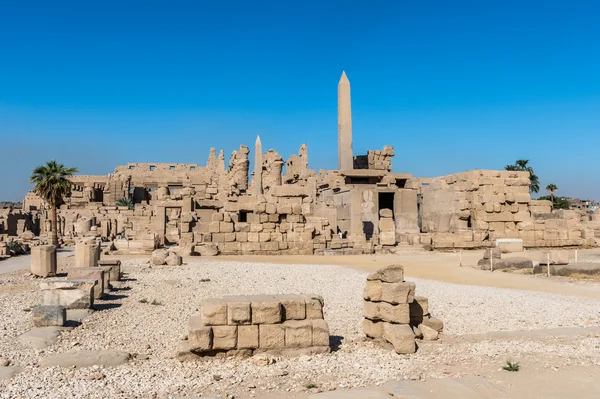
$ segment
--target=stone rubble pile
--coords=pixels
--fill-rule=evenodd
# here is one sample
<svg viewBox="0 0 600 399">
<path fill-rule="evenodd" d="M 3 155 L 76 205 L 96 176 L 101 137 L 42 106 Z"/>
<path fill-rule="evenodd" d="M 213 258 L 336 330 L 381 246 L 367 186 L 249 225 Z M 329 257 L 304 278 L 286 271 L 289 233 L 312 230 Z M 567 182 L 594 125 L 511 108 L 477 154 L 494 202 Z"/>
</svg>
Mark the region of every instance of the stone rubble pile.
<svg viewBox="0 0 600 399">
<path fill-rule="evenodd" d="M 392 265 L 368 275 L 364 291 L 363 319 L 363 331 L 367 337 L 375 339 L 382 339 L 392 344 L 396 352 L 400 354 L 410 354 L 416 351 L 416 345 L 415 338 L 433 341 L 438 339 L 438 334 L 443 331 L 443 322 L 430 315 L 428 298 L 415 296 L 416 283 L 404 281 L 404 271 L 402 265 Z"/>
<path fill-rule="evenodd" d="M 188 328 L 188 339 L 180 350 L 179 358 L 183 360 L 200 356 L 212 356 L 220 354 L 230 355 L 250 355 L 260 353 L 290 356 L 329 352 L 329 328 L 323 317 L 323 297 L 316 295 L 303 295 L 288 294 L 284 295 L 226 296 L 221 299 L 215 298 L 206 299 L 201 302 L 200 314 L 190 317 Z"/>
</svg>

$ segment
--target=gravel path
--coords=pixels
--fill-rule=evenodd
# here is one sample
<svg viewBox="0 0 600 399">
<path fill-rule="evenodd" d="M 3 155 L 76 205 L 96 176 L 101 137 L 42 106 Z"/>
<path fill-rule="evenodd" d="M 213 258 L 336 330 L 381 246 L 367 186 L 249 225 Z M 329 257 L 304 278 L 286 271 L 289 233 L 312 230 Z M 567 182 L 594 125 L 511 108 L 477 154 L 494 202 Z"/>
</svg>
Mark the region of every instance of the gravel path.
<svg viewBox="0 0 600 399">
<path fill-rule="evenodd" d="M 0 381 L 0 398 L 24 397 L 142 398 L 235 393 L 250 396 L 265 391 L 306 391 L 305 385 L 313 383 L 324 389 L 380 384 L 391 379 L 432 378 L 460 373 L 464 364 L 472 371 L 479 368 L 496 367 L 510 357 L 557 364 L 556 357 L 583 364 L 600 365 L 600 351 L 589 349 L 600 346 L 600 337 L 592 335 L 573 339 L 538 338 L 534 342 L 488 341 L 452 344 L 424 343 L 416 355 L 399 356 L 364 339 L 361 330 L 362 291 L 367 273 L 338 266 L 262 264 L 191 259 L 181 267 L 149 266 L 144 259 L 126 259 L 122 267 L 130 279 L 121 290 L 113 291 L 112 300 L 102 301 L 103 309 L 89 316 L 80 327 L 64 332 L 57 343 L 43 350 L 23 349 L 16 341 L 17 336 L 31 328 L 30 315 L 25 309 L 40 303 L 37 280 L 18 271 L 0 277 L 0 357 L 26 369 L 11 380 Z M 202 298 L 236 294 L 297 293 L 320 293 L 325 299 L 325 318 L 329 324 L 333 341 L 340 349 L 331 354 L 280 360 L 270 366 L 259 366 L 251 359 L 210 359 L 180 364 L 175 358 L 177 346 L 185 335 L 188 318 L 195 313 Z M 481 333 L 502 330 L 517 330 L 600 325 L 600 301 L 534 292 L 449 284 L 427 280 L 412 279 L 417 285 L 417 294 L 429 297 L 431 313 L 445 321 L 445 333 L 450 335 Z M 137 354 L 128 365 L 115 368 L 94 367 L 81 369 L 41 368 L 37 365 L 39 359 L 53 353 L 96 349 L 115 349 Z M 62 268 L 68 267 L 73 257 L 60 260 Z"/>
</svg>

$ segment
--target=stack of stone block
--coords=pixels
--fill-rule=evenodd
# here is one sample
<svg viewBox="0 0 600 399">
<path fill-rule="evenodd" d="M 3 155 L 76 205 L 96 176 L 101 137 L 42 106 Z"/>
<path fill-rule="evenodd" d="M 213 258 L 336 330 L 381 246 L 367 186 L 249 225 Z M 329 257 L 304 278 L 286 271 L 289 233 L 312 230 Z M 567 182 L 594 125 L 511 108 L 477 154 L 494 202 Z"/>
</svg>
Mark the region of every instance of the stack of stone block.
<svg viewBox="0 0 600 399">
<path fill-rule="evenodd" d="M 118 266 L 114 265 L 103 266 L 99 266 L 100 252 L 100 241 L 95 239 L 85 239 L 78 242 L 75 249 L 75 262 L 74 266 L 68 270 L 67 279 L 79 281 L 84 280 L 91 280 L 97 282 L 97 286 L 94 288 L 93 293 L 95 299 L 101 299 L 104 294 L 110 291 L 110 287 L 111 275 L 116 279 L 113 281 L 118 281 L 120 274 L 120 261 Z"/>
<path fill-rule="evenodd" d="M 380 216 L 379 223 L 379 243 L 382 245 L 396 245 L 396 228 L 395 223 L 393 217 L 393 213 L 391 209 L 381 209 L 379 212 Z"/>
<path fill-rule="evenodd" d="M 199 314 L 191 317 L 189 321 L 187 351 L 200 356 L 212 356 L 222 353 L 227 355 L 265 353 L 290 356 L 304 354 L 329 352 L 329 328 L 323 317 L 323 298 L 317 295 L 289 295 L 229 296 L 219 299 L 215 298 L 202 300 Z"/>
<path fill-rule="evenodd" d="M 400 354 L 410 354 L 416 351 L 415 338 L 422 338 L 428 340 L 436 340 L 443 329 L 443 323 L 430 315 L 427 297 L 415 297 L 416 284 L 404 281 L 404 274 L 403 267 L 399 265 L 392 265 L 368 275 L 364 292 L 363 319 L 363 330 L 367 337 L 375 339 L 382 339 L 392 344 L 396 352 Z"/>
</svg>

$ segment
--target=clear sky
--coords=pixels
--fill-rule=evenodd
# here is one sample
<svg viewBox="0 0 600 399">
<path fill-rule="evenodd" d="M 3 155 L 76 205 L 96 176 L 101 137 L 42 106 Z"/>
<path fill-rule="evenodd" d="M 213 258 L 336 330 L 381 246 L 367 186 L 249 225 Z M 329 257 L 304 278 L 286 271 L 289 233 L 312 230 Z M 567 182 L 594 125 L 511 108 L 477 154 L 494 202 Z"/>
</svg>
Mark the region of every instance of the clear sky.
<svg viewBox="0 0 600 399">
<path fill-rule="evenodd" d="M 474 169 L 500 169 L 518 159 L 529 159 L 544 186 L 554 182 L 562 195 L 600 200 L 600 1 L 463 1 L 342 1 L 326 0 L 280 1 L 110 1 L 0 1 L 0 200 L 21 200 L 30 186 L 27 179 L 33 167 L 51 159 L 79 168 L 81 174 L 107 174 L 126 162 L 172 162 L 205 164 L 211 146 L 225 150 L 226 158 L 242 143 L 251 148 L 258 133 L 265 149 L 274 148 L 285 158 L 307 142 L 311 169 L 337 168 L 337 82 L 344 69 L 352 85 L 354 155 L 389 145 L 395 146 L 394 171 L 427 178 Z"/>
</svg>

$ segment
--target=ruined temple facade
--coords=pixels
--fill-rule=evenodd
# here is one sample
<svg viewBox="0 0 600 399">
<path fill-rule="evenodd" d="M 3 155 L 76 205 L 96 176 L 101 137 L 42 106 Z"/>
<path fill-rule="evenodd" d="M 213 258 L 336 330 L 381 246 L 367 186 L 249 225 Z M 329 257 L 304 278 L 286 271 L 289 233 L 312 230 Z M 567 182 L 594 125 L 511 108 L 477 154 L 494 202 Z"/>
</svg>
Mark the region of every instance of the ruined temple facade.
<svg viewBox="0 0 600 399">
<path fill-rule="evenodd" d="M 285 160 L 274 150 L 263 151 L 260 138 L 256 139 L 252 154 L 248 147 L 241 145 L 231 156 L 227 165 L 222 151 L 211 149 L 205 166 L 194 164 L 134 163 L 117 167 L 112 174 L 105 176 L 76 176 L 72 178 L 73 190 L 59 210 L 59 232 L 66 237 L 97 236 L 117 243 L 117 247 L 150 249 L 159 245 L 177 244 L 199 248 L 210 247 L 223 254 L 310 254 L 331 251 L 351 253 L 393 252 L 403 247 L 428 245 L 437 248 L 472 248 L 492 246 L 497 238 L 521 238 L 525 246 L 569 246 L 596 245 L 595 235 L 600 231 L 597 220 L 585 220 L 575 211 L 551 211 L 549 201 L 530 200 L 528 172 L 475 170 L 437 178 L 417 178 L 407 173 L 392 173 L 393 147 L 389 146 L 360 155 L 352 154 L 352 128 L 349 80 L 343 73 L 338 86 L 338 170 L 316 171 L 309 168 L 309 150 L 305 143 L 300 146 L 298 153 Z M 51 230 L 44 211 L 37 227 L 41 235 Z M 30 192 L 23 207 L 42 208 L 42 204 Z M 116 204 L 123 198 L 131 199 L 134 209 Z M 250 174 L 250 155 L 254 165 Z"/>
</svg>

